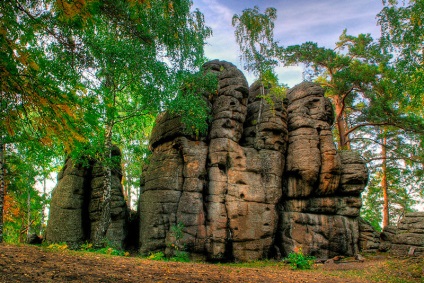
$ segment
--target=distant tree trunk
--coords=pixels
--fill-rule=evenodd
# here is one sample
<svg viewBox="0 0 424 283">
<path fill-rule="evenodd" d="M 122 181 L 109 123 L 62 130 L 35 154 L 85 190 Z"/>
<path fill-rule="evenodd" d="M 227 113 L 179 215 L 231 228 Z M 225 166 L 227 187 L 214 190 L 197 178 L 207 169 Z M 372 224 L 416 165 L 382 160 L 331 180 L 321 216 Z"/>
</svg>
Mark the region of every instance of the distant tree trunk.
<svg viewBox="0 0 424 283">
<path fill-rule="evenodd" d="M 44 228 L 44 223 L 45 219 L 44 214 L 46 203 L 45 204 L 46 199 L 46 195 L 47 187 L 46 182 L 47 178 L 46 174 L 43 174 L 43 197 L 41 211 L 40 227 L 39 231 L 41 236 L 42 234 L 43 236 Z"/>
<path fill-rule="evenodd" d="M 106 126 L 105 146 L 105 150 L 103 166 L 104 174 L 104 182 L 103 195 L 101 209 L 101 215 L 97 225 L 97 227 L 93 241 L 94 247 L 98 248 L 103 246 L 105 237 L 109 226 L 111 221 L 111 187 L 112 171 L 111 167 L 112 147 L 112 132 L 113 124 L 111 123 Z"/>
<path fill-rule="evenodd" d="M 125 192 L 127 200 L 127 205 L 130 209 L 132 204 L 131 195 L 131 191 L 130 178 L 128 177 L 125 179 L 127 180 L 125 188 Z"/>
<path fill-rule="evenodd" d="M 5 186 L 5 182 L 4 161 L 4 151 L 3 136 L 0 136 L 0 243 L 4 242 L 3 241 L 3 210 L 4 204 Z"/>
<path fill-rule="evenodd" d="M 27 193 L 27 234 L 27 240 L 30 235 L 31 231 L 30 226 L 31 228 L 31 188 L 28 188 Z"/>
<path fill-rule="evenodd" d="M 382 224 L 383 228 L 389 225 L 389 198 L 388 193 L 387 172 L 387 154 L 386 150 L 387 140 L 386 136 L 383 137 L 382 150 L 382 177 L 381 184 L 383 192 L 383 222 Z"/>
<path fill-rule="evenodd" d="M 127 176 L 127 169 L 126 171 L 127 166 L 123 165 L 122 168 L 122 174 L 123 178 L 122 180 L 124 197 L 126 198 L 126 202 L 128 207 L 131 208 L 131 186 L 129 185 L 130 183 L 130 178 L 131 177 Z M 127 164 L 126 160 L 125 163 L 126 164 Z"/>
</svg>

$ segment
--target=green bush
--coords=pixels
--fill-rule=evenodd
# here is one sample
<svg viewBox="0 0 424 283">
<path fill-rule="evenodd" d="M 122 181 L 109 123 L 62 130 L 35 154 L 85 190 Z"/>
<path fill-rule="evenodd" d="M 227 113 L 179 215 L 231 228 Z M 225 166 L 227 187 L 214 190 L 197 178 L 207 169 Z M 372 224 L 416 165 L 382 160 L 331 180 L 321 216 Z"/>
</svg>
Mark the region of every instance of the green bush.
<svg viewBox="0 0 424 283">
<path fill-rule="evenodd" d="M 285 260 L 289 263 L 293 270 L 294 269 L 299 269 L 303 270 L 307 269 L 311 269 L 314 263 L 316 258 L 312 256 L 308 256 L 303 254 L 301 247 L 297 252 L 291 252 Z"/>
<path fill-rule="evenodd" d="M 166 258 L 163 252 L 157 252 L 155 253 L 150 253 L 150 256 L 149 254 L 148 259 L 155 260 L 166 260 Z"/>
<path fill-rule="evenodd" d="M 181 262 L 190 262 L 190 256 L 188 252 L 182 251 L 175 251 L 173 256 L 170 259 L 170 261 Z"/>
</svg>

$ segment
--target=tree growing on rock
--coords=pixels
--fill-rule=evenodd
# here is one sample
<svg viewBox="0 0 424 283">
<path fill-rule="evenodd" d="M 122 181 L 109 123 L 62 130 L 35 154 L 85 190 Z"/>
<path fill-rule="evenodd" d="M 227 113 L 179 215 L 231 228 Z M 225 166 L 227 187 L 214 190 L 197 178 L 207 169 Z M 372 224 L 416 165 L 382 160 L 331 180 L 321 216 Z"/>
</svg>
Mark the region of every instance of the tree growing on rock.
<svg viewBox="0 0 424 283">
<path fill-rule="evenodd" d="M 274 8 L 267 8 L 264 14 L 260 13 L 260 9 L 256 6 L 252 9 L 244 9 L 241 15 L 235 14 L 232 19 L 232 24 L 235 28 L 235 36 L 241 52 L 240 58 L 244 65 L 245 70 L 254 74 L 258 79 L 260 86 L 260 97 L 261 101 L 258 118 L 256 122 L 257 128 L 261 120 L 263 106 L 264 100 L 272 104 L 273 103 L 272 96 L 282 97 L 285 93 L 287 87 L 278 85 L 278 80 L 274 70 L 279 63 L 278 58 L 278 42 L 274 40 L 274 22 L 277 17 L 277 10 Z M 267 89 L 269 94 L 267 96 L 265 89 Z M 256 128 L 256 133 L 259 131 Z"/>
</svg>

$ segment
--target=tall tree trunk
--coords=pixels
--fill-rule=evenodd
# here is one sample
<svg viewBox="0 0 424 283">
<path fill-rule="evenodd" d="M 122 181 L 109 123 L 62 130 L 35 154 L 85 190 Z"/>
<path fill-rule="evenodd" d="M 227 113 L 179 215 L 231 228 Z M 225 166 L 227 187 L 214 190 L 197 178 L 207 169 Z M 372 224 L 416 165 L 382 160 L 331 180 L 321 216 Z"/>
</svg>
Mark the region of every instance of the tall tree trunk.
<svg viewBox="0 0 424 283">
<path fill-rule="evenodd" d="M 97 225 L 97 227 L 93 241 L 94 247 L 99 248 L 103 246 L 107 231 L 111 221 L 111 196 L 112 186 L 111 182 L 112 176 L 111 161 L 112 153 L 112 132 L 113 124 L 109 122 L 106 127 L 105 144 L 105 150 L 103 166 L 104 174 L 103 195 L 102 200 L 101 211 L 101 215 Z"/>
<path fill-rule="evenodd" d="M 387 140 L 386 136 L 384 134 L 382 145 L 382 176 L 381 185 L 383 192 L 383 228 L 389 225 L 389 199 L 388 193 L 387 172 L 387 154 L 386 150 Z"/>
<path fill-rule="evenodd" d="M 127 200 L 127 205 L 130 209 L 132 204 L 131 195 L 131 186 L 130 184 L 131 178 L 127 177 L 125 178 L 126 182 L 125 189 L 124 188 L 126 198 Z"/>
<path fill-rule="evenodd" d="M 130 181 L 130 177 L 128 176 L 127 175 L 127 170 L 126 170 L 128 162 L 126 161 L 125 160 L 123 165 L 122 163 L 122 179 L 124 198 L 125 196 L 126 202 L 128 207 L 131 208 L 131 186 L 129 185 Z"/>
<path fill-rule="evenodd" d="M 4 242 L 3 241 L 3 209 L 4 205 L 5 185 L 5 181 L 4 160 L 4 149 L 3 136 L 0 135 L 0 243 Z"/>
<path fill-rule="evenodd" d="M 27 234 L 27 239 L 29 238 L 31 231 L 30 226 L 31 228 L 31 188 L 28 188 L 27 193 Z"/>
<path fill-rule="evenodd" d="M 43 197 L 41 211 L 40 229 L 39 230 L 40 235 L 43 235 L 44 229 L 44 224 L 45 218 L 44 213 L 46 205 L 46 195 L 47 187 L 46 182 L 47 178 L 46 174 L 43 174 Z"/>
<path fill-rule="evenodd" d="M 259 139 L 258 135 L 259 131 L 259 125 L 261 121 L 262 111 L 264 98 L 265 90 L 264 85 L 261 79 L 260 86 L 260 94 L 261 98 L 260 99 L 260 103 L 258 117 L 256 122 L 255 133 L 255 137 L 254 148 L 259 149 Z"/>
<path fill-rule="evenodd" d="M 333 101 L 335 106 L 336 118 L 336 123 L 338 131 L 339 136 L 338 141 L 338 147 L 340 150 L 343 149 L 350 149 L 350 144 L 347 134 L 346 136 L 348 126 L 347 125 L 344 113 L 344 102 L 343 102 L 341 97 L 336 95 L 335 97 L 334 95 Z"/>
</svg>

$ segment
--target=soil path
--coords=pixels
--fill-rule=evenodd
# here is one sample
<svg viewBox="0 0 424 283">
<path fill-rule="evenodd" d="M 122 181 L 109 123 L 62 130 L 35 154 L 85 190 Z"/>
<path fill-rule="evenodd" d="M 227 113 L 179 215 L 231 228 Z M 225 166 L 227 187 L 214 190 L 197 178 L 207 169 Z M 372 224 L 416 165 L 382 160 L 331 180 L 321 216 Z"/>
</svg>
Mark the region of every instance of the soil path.
<svg viewBox="0 0 424 283">
<path fill-rule="evenodd" d="M 267 267 L 251 268 L 223 265 L 199 263 L 181 263 L 157 261 L 131 257 L 110 256 L 92 253 L 84 253 L 65 251 L 47 251 L 42 248 L 34 246 L 19 246 L 0 244 L 0 282 L 81 282 L 85 283 L 94 282 L 182 282 L 186 283 L 193 282 L 299 282 L 367 282 L 362 279 L 352 279 L 329 275 L 327 271 L 336 268 L 359 270 L 365 268 L 367 263 L 336 264 L 326 265 L 311 271 L 294 271 L 285 266 L 281 267 L 273 266 Z M 379 262 L 371 264 L 378 265 Z"/>
</svg>

